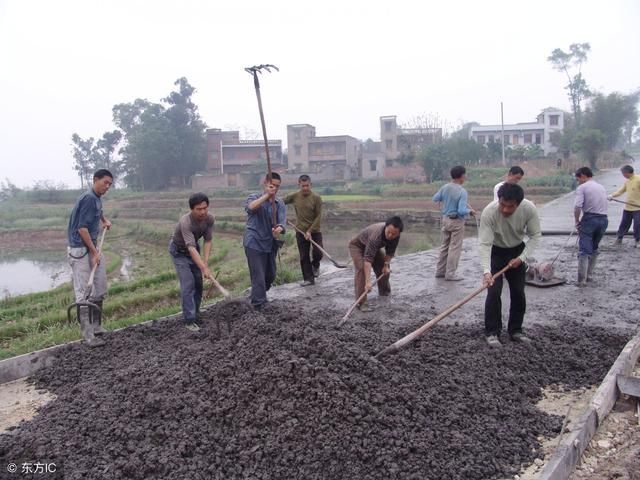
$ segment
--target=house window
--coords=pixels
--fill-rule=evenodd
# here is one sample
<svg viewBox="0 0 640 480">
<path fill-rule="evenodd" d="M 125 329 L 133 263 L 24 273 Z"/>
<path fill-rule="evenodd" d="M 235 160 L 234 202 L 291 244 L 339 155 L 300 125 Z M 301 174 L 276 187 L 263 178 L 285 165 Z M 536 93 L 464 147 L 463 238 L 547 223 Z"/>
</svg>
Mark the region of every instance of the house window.
<svg viewBox="0 0 640 480">
<path fill-rule="evenodd" d="M 301 155 L 301 147 L 300 145 L 296 145 L 294 146 L 295 154 L 297 156 Z"/>
<path fill-rule="evenodd" d="M 392 167 L 393 165 L 393 160 L 391 159 L 386 159 L 385 163 L 386 167 Z"/>
<path fill-rule="evenodd" d="M 507 133 L 503 138 L 504 138 L 504 144 L 507 145 L 510 143 L 510 137 Z"/>
<path fill-rule="evenodd" d="M 530 133 L 525 133 L 523 137 L 524 137 L 524 144 L 531 144 L 532 142 L 532 134 Z"/>
<path fill-rule="evenodd" d="M 235 158 L 235 154 L 234 150 L 228 149 L 223 152 L 223 155 L 229 160 L 233 159 Z"/>
<path fill-rule="evenodd" d="M 385 145 L 387 150 L 391 150 L 393 145 L 393 141 L 391 140 L 385 140 Z"/>
<path fill-rule="evenodd" d="M 294 132 L 294 138 L 296 139 L 300 139 L 301 134 L 300 130 L 296 129 Z"/>
<path fill-rule="evenodd" d="M 392 128 L 392 122 L 388 121 L 387 121 L 385 122 L 384 123 L 385 127 L 385 131 L 387 132 L 391 132 Z"/>
<path fill-rule="evenodd" d="M 376 171 L 377 167 L 377 160 L 369 160 L 370 167 L 370 171 Z"/>
<path fill-rule="evenodd" d="M 489 135 L 488 137 L 488 141 L 490 142 L 494 142 L 494 135 Z"/>
<path fill-rule="evenodd" d="M 485 142 L 485 136 L 483 135 L 477 135 L 476 139 L 479 144 L 484 144 Z"/>
<path fill-rule="evenodd" d="M 550 115 L 549 118 L 549 124 L 552 126 L 558 126 L 559 124 L 559 115 Z"/>
<path fill-rule="evenodd" d="M 542 142 L 542 137 L 540 133 L 536 133 L 535 136 L 535 144 L 540 145 Z"/>
<path fill-rule="evenodd" d="M 519 143 L 519 138 L 518 134 L 514 134 L 513 137 L 513 141 L 512 139 L 513 145 L 518 145 Z"/>
</svg>

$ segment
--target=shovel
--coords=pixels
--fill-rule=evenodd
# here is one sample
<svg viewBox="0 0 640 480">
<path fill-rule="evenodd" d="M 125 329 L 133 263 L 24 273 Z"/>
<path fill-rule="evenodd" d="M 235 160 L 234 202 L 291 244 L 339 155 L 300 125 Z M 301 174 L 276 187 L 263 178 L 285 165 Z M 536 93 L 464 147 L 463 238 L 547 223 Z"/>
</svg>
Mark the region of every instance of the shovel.
<svg viewBox="0 0 640 480">
<path fill-rule="evenodd" d="M 364 297 L 370 292 L 372 288 L 370 288 L 365 291 L 356 301 L 349 309 L 341 320 L 338 324 L 338 328 L 342 326 L 347 320 L 350 315 Z M 387 273 L 382 273 L 381 275 L 376 278 L 376 283 L 383 278 L 386 274 Z"/>
<path fill-rule="evenodd" d="M 89 307 L 90 317 L 92 319 L 93 313 L 92 309 L 98 311 L 96 312 L 101 313 L 101 308 L 94 303 L 88 300 L 93 289 L 94 278 L 99 264 L 97 262 L 92 269 L 85 289 L 86 293 L 84 299 L 71 304 L 67 310 L 68 321 L 70 324 L 72 320 L 71 311 L 74 308 L 84 306 Z M 103 228 L 97 249 L 99 254 L 101 254 L 104 240 L 107 229 Z"/>
<path fill-rule="evenodd" d="M 433 327 L 437 323 L 465 304 L 488 287 L 484 285 L 469 294 L 461 300 L 448 308 L 421 327 L 386 348 L 375 355 L 376 360 L 381 358 L 381 357 L 398 351 L 408 344 L 421 336 Z M 492 276 L 493 280 L 498 278 L 511 268 L 508 264 L 507 266 Z"/>
<path fill-rule="evenodd" d="M 320 250 L 323 254 L 325 256 L 338 268 L 347 268 L 348 265 L 339 263 L 332 258 L 326 250 L 316 242 L 312 239 L 309 239 L 312 245 L 313 245 Z M 303 232 L 295 226 L 296 225 L 289 221 L 287 223 L 291 226 L 299 233 L 303 235 L 304 235 L 304 232 Z"/>
</svg>

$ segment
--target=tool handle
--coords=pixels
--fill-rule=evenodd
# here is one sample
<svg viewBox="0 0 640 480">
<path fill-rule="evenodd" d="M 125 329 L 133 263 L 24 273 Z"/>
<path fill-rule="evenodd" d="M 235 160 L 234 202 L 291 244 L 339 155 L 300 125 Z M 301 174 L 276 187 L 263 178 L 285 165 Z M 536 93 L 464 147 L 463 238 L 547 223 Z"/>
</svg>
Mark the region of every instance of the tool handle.
<svg viewBox="0 0 640 480">
<path fill-rule="evenodd" d="M 87 284 L 88 292 L 90 292 L 93 287 L 94 278 L 99 264 L 100 263 L 96 262 L 91 271 Z M 97 249 L 99 254 L 102 255 L 102 248 L 107 229 L 108 228 L 103 228 L 101 236 L 98 243 Z"/>
<path fill-rule="evenodd" d="M 418 338 L 433 327 L 437 323 L 465 304 L 488 287 L 488 285 L 483 285 L 472 292 L 458 302 L 452 305 L 421 327 L 386 348 L 374 356 L 379 358 L 390 353 L 396 352 L 409 343 Z M 508 265 L 492 276 L 493 281 L 510 269 L 510 265 Z"/>
<path fill-rule="evenodd" d="M 610 199 L 615 202 L 624 204 L 635 207 L 640 208 L 640 205 L 630 202 L 618 200 L 614 198 Z"/>
<path fill-rule="evenodd" d="M 364 297 L 370 292 L 372 288 L 365 290 L 356 301 L 349 309 L 342 319 L 341 320 L 338 325 L 338 327 L 341 327 L 347 320 L 350 315 Z M 376 278 L 376 283 L 383 278 L 386 274 L 387 273 L 382 273 L 381 275 Z"/>
<path fill-rule="evenodd" d="M 230 295 L 229 291 L 224 288 L 215 278 L 212 278 L 212 283 L 220 292 L 225 298 L 228 298 Z"/>
<path fill-rule="evenodd" d="M 325 249 L 312 239 L 310 237 L 309 241 L 321 251 L 327 258 L 332 259 L 332 258 Z M 295 224 L 290 221 L 286 222 L 292 227 L 299 233 L 305 236 L 305 232 L 301 231 Z"/>
</svg>

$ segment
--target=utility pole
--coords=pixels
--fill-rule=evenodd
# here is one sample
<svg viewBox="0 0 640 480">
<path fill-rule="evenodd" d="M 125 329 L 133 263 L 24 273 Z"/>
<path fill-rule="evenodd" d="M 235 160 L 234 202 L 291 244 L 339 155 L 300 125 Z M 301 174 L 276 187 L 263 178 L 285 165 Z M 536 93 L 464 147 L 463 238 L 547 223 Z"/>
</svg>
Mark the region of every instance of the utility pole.
<svg viewBox="0 0 640 480">
<path fill-rule="evenodd" d="M 501 134 L 502 156 L 502 165 L 506 167 L 505 150 L 504 128 L 504 123 L 503 106 L 503 102 L 501 102 Z"/>
</svg>

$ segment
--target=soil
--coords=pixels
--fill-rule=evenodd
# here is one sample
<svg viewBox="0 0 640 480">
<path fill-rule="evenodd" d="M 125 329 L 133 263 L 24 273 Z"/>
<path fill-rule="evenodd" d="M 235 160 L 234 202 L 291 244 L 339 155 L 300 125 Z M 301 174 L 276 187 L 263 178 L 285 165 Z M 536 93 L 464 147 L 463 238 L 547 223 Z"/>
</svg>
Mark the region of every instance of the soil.
<svg viewBox="0 0 640 480">
<path fill-rule="evenodd" d="M 63 231 L 59 230 L 18 231 L 0 232 L 0 255 L 4 256 L 8 256 L 26 251 L 55 251 L 53 250 L 65 251 L 67 244 L 66 231 Z"/>
<path fill-rule="evenodd" d="M 156 322 L 107 335 L 107 347 L 92 350 L 79 343 L 65 348 L 56 364 L 35 374 L 33 383 L 58 397 L 41 408 L 40 414 L 0 437 L 0 465 L 18 459 L 56 459 L 64 464 L 65 479 L 196 479 L 200 478 L 241 479 L 317 478 L 488 479 L 522 476 L 542 465 L 561 429 L 568 397 L 599 383 L 640 322 L 634 308 L 639 296 L 625 279 L 633 276 L 637 263 L 619 260 L 638 253 L 603 246 L 597 284 L 582 289 L 572 285 L 542 289 L 528 287 L 527 332 L 536 340 L 530 345 L 514 344 L 504 337 L 502 349 L 490 350 L 482 336 L 482 294 L 406 349 L 379 362 L 371 357 L 477 287 L 481 276 L 474 255 L 475 239 L 467 239 L 460 268 L 466 279 L 458 283 L 432 279 L 435 251 L 407 255 L 393 260 L 392 297 L 370 296 L 373 313 L 356 312 L 340 330 L 335 326 L 351 303 L 351 270 L 320 276 L 315 287 L 282 286 L 269 293 L 272 300 L 262 312 L 254 312 L 244 299 L 217 303 L 203 314 L 203 329 L 197 333 L 188 332 L 178 321 Z M 575 261 L 572 248 L 562 248 L 565 239 L 544 238 L 540 259 L 562 249 L 555 272 L 571 276 Z M 556 414 L 544 411 L 536 405 L 555 391 Z"/>
</svg>

